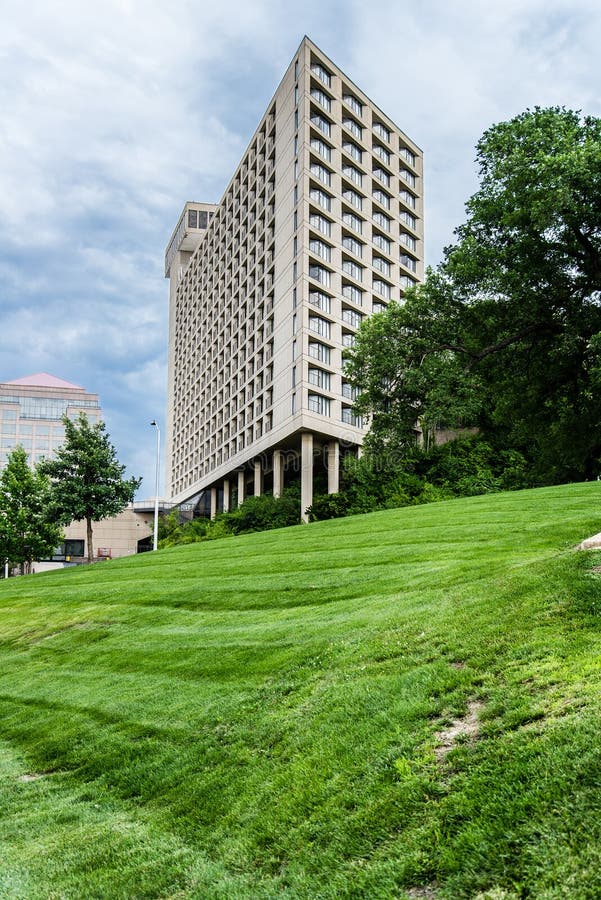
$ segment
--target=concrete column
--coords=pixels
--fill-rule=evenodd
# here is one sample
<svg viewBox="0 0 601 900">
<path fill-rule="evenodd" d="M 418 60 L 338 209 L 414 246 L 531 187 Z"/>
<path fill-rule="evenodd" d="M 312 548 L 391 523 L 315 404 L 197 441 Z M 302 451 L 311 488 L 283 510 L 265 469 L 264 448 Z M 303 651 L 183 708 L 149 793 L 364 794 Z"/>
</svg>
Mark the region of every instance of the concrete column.
<svg viewBox="0 0 601 900">
<path fill-rule="evenodd" d="M 262 482 L 262 475 L 261 464 L 260 460 L 255 460 L 254 465 L 254 496 L 261 496 L 263 487 Z"/>
<path fill-rule="evenodd" d="M 330 494 L 339 492 L 339 443 L 336 439 L 328 442 L 328 454 L 327 458 L 328 464 L 328 493 Z"/>
<path fill-rule="evenodd" d="M 212 521 L 215 517 L 217 512 L 217 488 L 212 486 L 210 496 L 210 517 Z"/>
<path fill-rule="evenodd" d="M 281 496 L 283 489 L 283 461 L 282 452 L 279 450 L 274 450 L 273 455 L 273 495 L 276 499 Z"/>
<path fill-rule="evenodd" d="M 301 436 L 301 521 L 307 523 L 309 520 L 305 510 L 312 504 L 313 496 L 313 437 L 312 433 L 303 433 Z"/>
<path fill-rule="evenodd" d="M 361 459 L 363 454 L 363 449 L 361 445 L 358 445 L 357 448 L 357 459 Z"/>
<path fill-rule="evenodd" d="M 223 486 L 223 512 L 229 512 L 230 506 L 230 482 L 228 479 L 224 479 Z"/>
<path fill-rule="evenodd" d="M 244 501 L 245 497 L 245 470 L 238 471 L 238 506 L 242 505 Z"/>
</svg>

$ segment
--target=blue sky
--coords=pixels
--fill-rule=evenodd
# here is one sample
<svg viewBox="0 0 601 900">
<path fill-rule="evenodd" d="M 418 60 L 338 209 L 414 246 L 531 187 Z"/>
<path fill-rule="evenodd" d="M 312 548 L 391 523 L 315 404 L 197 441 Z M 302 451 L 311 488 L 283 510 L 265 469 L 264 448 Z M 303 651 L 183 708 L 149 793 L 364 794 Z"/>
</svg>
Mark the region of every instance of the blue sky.
<svg viewBox="0 0 601 900">
<path fill-rule="evenodd" d="M 140 496 L 154 493 L 155 434 L 148 422 L 165 419 L 167 284 L 162 277 L 164 248 L 185 200 L 218 200 L 283 73 L 305 32 L 425 150 L 426 260 L 435 265 L 463 217 L 464 202 L 477 186 L 474 145 L 487 126 L 534 106 L 563 105 L 601 116 L 601 8 L 596 0 L 465 0 L 379 1 L 376 5 L 354 0 L 306 0 L 300 12 L 282 0 L 154 2 L 150 0 L 105 0 L 97 5 L 64 0 L 4 1 L 0 48 L 0 381 L 46 371 L 99 393 L 108 430 L 129 473 L 145 477 Z"/>
</svg>

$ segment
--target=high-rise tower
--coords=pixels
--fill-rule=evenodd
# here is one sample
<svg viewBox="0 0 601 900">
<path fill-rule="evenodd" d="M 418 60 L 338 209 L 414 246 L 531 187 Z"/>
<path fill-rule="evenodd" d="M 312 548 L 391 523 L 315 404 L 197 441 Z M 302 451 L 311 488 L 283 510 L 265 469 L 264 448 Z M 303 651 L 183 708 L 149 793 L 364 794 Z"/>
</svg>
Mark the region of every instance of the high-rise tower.
<svg viewBox="0 0 601 900">
<path fill-rule="evenodd" d="M 401 300 L 405 289 L 423 277 L 422 153 L 414 142 L 305 36 L 218 205 L 187 203 L 166 254 L 166 274 L 170 279 L 169 376 L 168 391 L 166 492 L 176 504 L 203 495 L 212 514 L 268 489 L 278 496 L 291 469 L 302 474 L 302 513 L 312 502 L 314 471 L 319 468 L 330 492 L 338 490 L 340 455 L 360 449 L 365 429 L 352 413 L 353 387 L 344 379 L 344 358 L 363 317 L 383 310 L 390 300 Z"/>
</svg>

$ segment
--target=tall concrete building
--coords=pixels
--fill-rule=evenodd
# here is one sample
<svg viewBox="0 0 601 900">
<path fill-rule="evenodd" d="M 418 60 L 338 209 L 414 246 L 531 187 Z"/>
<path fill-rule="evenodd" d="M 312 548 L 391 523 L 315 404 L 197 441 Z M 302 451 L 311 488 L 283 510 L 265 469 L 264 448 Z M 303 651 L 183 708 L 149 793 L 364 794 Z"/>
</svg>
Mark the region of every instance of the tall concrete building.
<svg viewBox="0 0 601 900">
<path fill-rule="evenodd" d="M 359 452 L 366 430 L 353 414 L 354 390 L 344 377 L 344 359 L 363 317 L 383 310 L 391 300 L 401 301 L 406 288 L 423 277 L 422 155 L 417 145 L 305 36 L 285 74 L 219 204 L 187 203 L 167 248 L 165 274 L 170 280 L 169 363 L 167 426 L 166 494 L 175 504 L 203 497 L 211 514 L 269 489 L 279 496 L 290 473 L 301 474 L 303 514 L 312 501 L 314 478 L 318 473 L 329 493 L 338 490 L 341 456 Z"/>
</svg>

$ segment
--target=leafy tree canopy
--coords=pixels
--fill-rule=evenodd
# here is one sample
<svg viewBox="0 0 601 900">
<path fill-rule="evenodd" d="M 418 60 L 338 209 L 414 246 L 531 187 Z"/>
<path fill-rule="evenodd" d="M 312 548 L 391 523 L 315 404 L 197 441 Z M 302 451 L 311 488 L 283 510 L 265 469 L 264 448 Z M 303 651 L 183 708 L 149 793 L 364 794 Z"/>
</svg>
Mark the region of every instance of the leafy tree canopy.
<svg viewBox="0 0 601 900">
<path fill-rule="evenodd" d="M 394 306 L 363 324 L 348 372 L 362 392 L 356 411 L 372 416 L 371 446 L 410 445 L 417 418 L 426 427 L 475 425 L 494 440 L 527 452 L 542 482 L 596 476 L 601 452 L 601 225 L 601 120 L 561 108 L 536 109 L 489 128 L 476 147 L 481 187 L 466 204 L 467 221 L 456 230 L 457 242 L 446 249 L 441 265 L 427 272 L 425 283 L 409 292 L 404 306 Z"/>
<path fill-rule="evenodd" d="M 0 556 L 2 564 L 7 559 L 12 566 L 19 565 L 23 574 L 26 565 L 49 556 L 62 540 L 62 530 L 50 517 L 50 486 L 47 478 L 29 467 L 27 453 L 19 445 L 9 454 L 6 466 L 0 474 Z"/>
<path fill-rule="evenodd" d="M 75 422 L 64 416 L 65 442 L 52 459 L 43 461 L 39 468 L 52 480 L 52 507 L 58 518 L 64 525 L 74 520 L 85 520 L 87 525 L 88 561 L 93 560 L 92 523 L 119 514 L 132 500 L 142 479 L 134 478 L 124 479 L 125 466 L 119 463 L 103 422 L 92 425 L 82 413 Z"/>
</svg>

